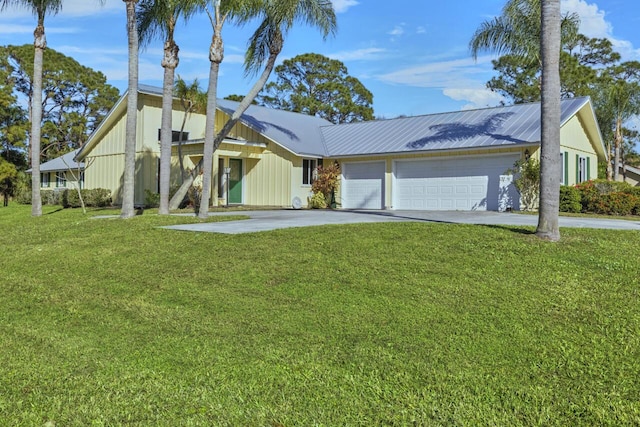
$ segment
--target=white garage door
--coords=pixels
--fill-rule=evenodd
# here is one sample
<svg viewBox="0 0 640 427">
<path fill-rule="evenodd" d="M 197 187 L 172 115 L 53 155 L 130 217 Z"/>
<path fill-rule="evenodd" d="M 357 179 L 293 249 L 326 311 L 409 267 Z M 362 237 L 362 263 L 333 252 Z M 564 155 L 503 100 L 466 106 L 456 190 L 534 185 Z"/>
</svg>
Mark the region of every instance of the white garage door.
<svg viewBox="0 0 640 427">
<path fill-rule="evenodd" d="M 348 209 L 383 209 L 384 191 L 385 162 L 365 162 L 363 163 L 344 163 L 342 169 L 342 207 Z"/>
<path fill-rule="evenodd" d="M 396 161 L 394 167 L 395 178 L 394 183 L 394 208 L 410 210 L 485 210 L 502 211 L 508 208 L 519 209 L 519 196 L 512 182 L 512 177 L 504 173 L 508 170 L 520 156 L 508 155 L 500 156 L 483 156 L 462 158 L 435 159 L 412 161 Z"/>
</svg>

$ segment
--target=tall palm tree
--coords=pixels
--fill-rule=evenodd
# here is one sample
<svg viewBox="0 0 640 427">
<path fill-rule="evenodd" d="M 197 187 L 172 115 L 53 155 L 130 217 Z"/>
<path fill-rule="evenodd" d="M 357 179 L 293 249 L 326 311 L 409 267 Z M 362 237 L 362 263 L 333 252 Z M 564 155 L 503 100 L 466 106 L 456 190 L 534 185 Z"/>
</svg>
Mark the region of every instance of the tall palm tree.
<svg viewBox="0 0 640 427">
<path fill-rule="evenodd" d="M 125 136 L 125 155 L 124 162 L 122 207 L 120 217 L 124 219 L 130 218 L 135 215 L 134 205 L 135 191 L 136 130 L 138 94 L 138 55 L 139 43 L 136 18 L 136 4 L 138 0 L 124 0 L 126 8 L 128 44 L 128 81 L 127 104 L 127 112 Z"/>
<path fill-rule="evenodd" d="M 179 63 L 179 48 L 175 41 L 174 36 L 176 25 L 181 17 L 187 20 L 195 10 L 195 1 L 183 0 L 142 0 L 138 9 L 138 27 L 141 43 L 145 45 L 158 34 L 164 36 L 164 53 L 161 64 L 164 69 L 162 111 L 160 138 L 161 143 L 160 162 L 160 193 L 159 214 L 169 214 L 169 199 L 172 134 L 172 118 L 175 70 Z"/>
<path fill-rule="evenodd" d="M 40 190 L 40 167 L 42 111 L 42 81 L 43 59 L 46 42 L 44 20 L 47 15 L 56 15 L 61 9 L 63 0 L 0 0 L 0 11 L 11 5 L 29 8 L 37 18 L 37 25 L 34 31 L 34 49 L 33 95 L 30 107 L 31 117 L 30 149 L 31 153 L 32 185 L 32 216 L 42 216 L 42 204 Z"/>
<path fill-rule="evenodd" d="M 483 51 L 500 55 L 510 54 L 519 57 L 523 62 L 541 64 L 540 48 L 541 26 L 541 8 L 542 0 L 508 0 L 502 10 L 502 14 L 490 20 L 483 22 L 473 35 L 469 45 L 472 56 L 477 59 L 479 53 Z M 567 13 L 561 19 L 562 43 L 572 43 L 578 35 L 579 17 L 576 13 Z"/>
<path fill-rule="evenodd" d="M 296 21 L 301 21 L 319 28 L 325 37 L 335 32 L 337 27 L 335 13 L 331 0 L 251 0 L 240 2 L 213 0 L 213 13 L 208 11 L 214 33 L 210 49 L 210 59 L 211 63 L 207 105 L 207 116 L 203 157 L 200 163 L 203 171 L 203 186 L 199 212 L 199 217 L 207 218 L 211 191 L 211 179 L 213 167 L 213 153 L 262 89 L 275 65 L 275 61 L 282 49 L 284 37 Z M 222 26 L 227 18 L 232 18 L 238 23 L 244 23 L 256 17 L 262 18 L 261 23 L 250 40 L 249 47 L 245 57 L 245 70 L 247 74 L 255 74 L 264 66 L 263 72 L 219 133 L 215 133 L 215 115 L 217 107 L 217 81 L 220 63 L 223 59 L 223 42 L 221 34 Z M 172 205 L 183 197 L 187 187 L 183 185 L 172 201 Z M 191 183 L 188 179 L 184 184 Z"/>
<path fill-rule="evenodd" d="M 559 195 L 561 168 L 560 159 L 561 88 L 560 77 L 561 23 L 560 0 L 542 0 L 540 52 L 542 64 L 541 118 L 540 183 L 540 201 L 538 221 L 536 235 L 544 240 L 558 241 L 560 237 L 558 220 L 559 212 Z"/>
<path fill-rule="evenodd" d="M 197 78 L 189 85 L 178 75 L 174 85 L 174 90 L 175 96 L 179 98 L 184 114 L 179 133 L 178 150 L 178 156 L 180 169 L 181 185 L 185 179 L 185 173 L 182 150 L 182 143 L 184 130 L 188 117 L 194 112 L 204 113 L 206 109 L 207 94 L 200 89 L 199 82 Z"/>
</svg>

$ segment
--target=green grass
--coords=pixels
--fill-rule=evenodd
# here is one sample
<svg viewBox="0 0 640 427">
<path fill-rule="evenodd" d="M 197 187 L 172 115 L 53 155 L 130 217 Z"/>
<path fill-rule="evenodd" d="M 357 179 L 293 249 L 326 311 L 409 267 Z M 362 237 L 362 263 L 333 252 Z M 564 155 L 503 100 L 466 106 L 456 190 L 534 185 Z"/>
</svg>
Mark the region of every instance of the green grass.
<svg viewBox="0 0 640 427">
<path fill-rule="evenodd" d="M 57 426 L 116 425 L 201 426 L 544 425 L 640 425 L 640 318 L 637 231 L 562 229 L 563 240 L 556 244 L 541 242 L 531 234 L 532 229 L 423 223 L 388 223 L 317 227 L 238 235 L 180 232 L 157 227 L 197 219 L 144 215 L 129 219 L 90 219 L 77 210 L 45 210 L 45 216 L 32 219 L 28 205 L 0 209 L 3 255 L 0 271 L 0 425 L 39 426 L 51 421 Z"/>
</svg>

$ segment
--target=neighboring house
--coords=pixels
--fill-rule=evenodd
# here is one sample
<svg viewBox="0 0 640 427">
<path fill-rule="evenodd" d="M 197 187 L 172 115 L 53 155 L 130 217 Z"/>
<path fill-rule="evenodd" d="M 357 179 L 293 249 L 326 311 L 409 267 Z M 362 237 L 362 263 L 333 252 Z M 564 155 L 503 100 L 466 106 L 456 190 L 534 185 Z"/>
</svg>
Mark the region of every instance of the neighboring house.
<svg viewBox="0 0 640 427">
<path fill-rule="evenodd" d="M 640 169 L 638 168 L 627 165 L 621 166 L 620 165 L 619 170 L 618 181 L 624 181 L 634 186 L 640 186 Z"/>
<path fill-rule="evenodd" d="M 82 162 L 76 162 L 74 159 L 79 150 L 73 151 L 51 160 L 40 165 L 41 179 L 41 189 L 68 188 L 84 188 L 84 174 L 85 164 Z M 31 168 L 26 172 L 31 174 Z"/>
<path fill-rule="evenodd" d="M 307 204 L 316 167 L 321 163 L 337 162 L 342 166 L 341 187 L 336 197 L 343 208 L 378 209 L 489 210 L 519 209 L 518 195 L 507 172 L 517 160 L 529 156 L 538 157 L 540 142 L 540 103 L 521 105 L 403 118 L 337 125 L 316 117 L 251 105 L 214 155 L 212 186 L 212 204 L 222 203 L 287 207 Z M 562 102 L 561 160 L 563 166 L 562 181 L 568 185 L 597 177 L 597 159 L 604 159 L 605 151 L 589 98 L 576 98 Z M 101 187 L 111 189 L 115 203 L 121 202 L 125 131 L 126 93 L 78 153 L 77 160 L 91 162 L 85 177 L 87 188 Z M 162 89 L 141 85 L 139 91 L 135 203 L 144 202 L 144 190 L 158 192 L 159 154 L 159 134 Z M 202 157 L 205 116 L 193 113 L 187 122 L 183 153 L 185 166 L 192 169 Z M 220 129 L 237 106 L 236 102 L 219 99 L 216 129 Z M 183 114 L 176 99 L 173 112 L 174 140 L 178 139 L 176 127 L 182 123 Z M 172 182 L 177 185 L 179 176 L 177 151 L 174 145 L 172 156 Z"/>
</svg>

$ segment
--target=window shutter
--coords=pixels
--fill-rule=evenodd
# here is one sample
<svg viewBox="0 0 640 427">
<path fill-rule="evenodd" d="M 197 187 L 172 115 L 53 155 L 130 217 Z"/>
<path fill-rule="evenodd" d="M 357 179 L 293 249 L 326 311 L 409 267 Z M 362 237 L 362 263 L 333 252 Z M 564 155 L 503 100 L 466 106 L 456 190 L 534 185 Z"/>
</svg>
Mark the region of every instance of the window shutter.
<svg viewBox="0 0 640 427">
<path fill-rule="evenodd" d="M 586 160 L 586 176 L 587 180 L 589 180 L 591 179 L 590 168 L 590 157 L 587 157 Z"/>
<path fill-rule="evenodd" d="M 564 185 L 569 185 L 568 177 L 569 171 L 568 173 L 569 168 L 568 165 L 569 165 L 569 161 L 568 152 L 565 151 L 564 154 Z"/>
<path fill-rule="evenodd" d="M 580 158 L 578 154 L 576 154 L 576 171 L 575 175 L 576 179 L 576 184 L 580 183 Z"/>
</svg>

